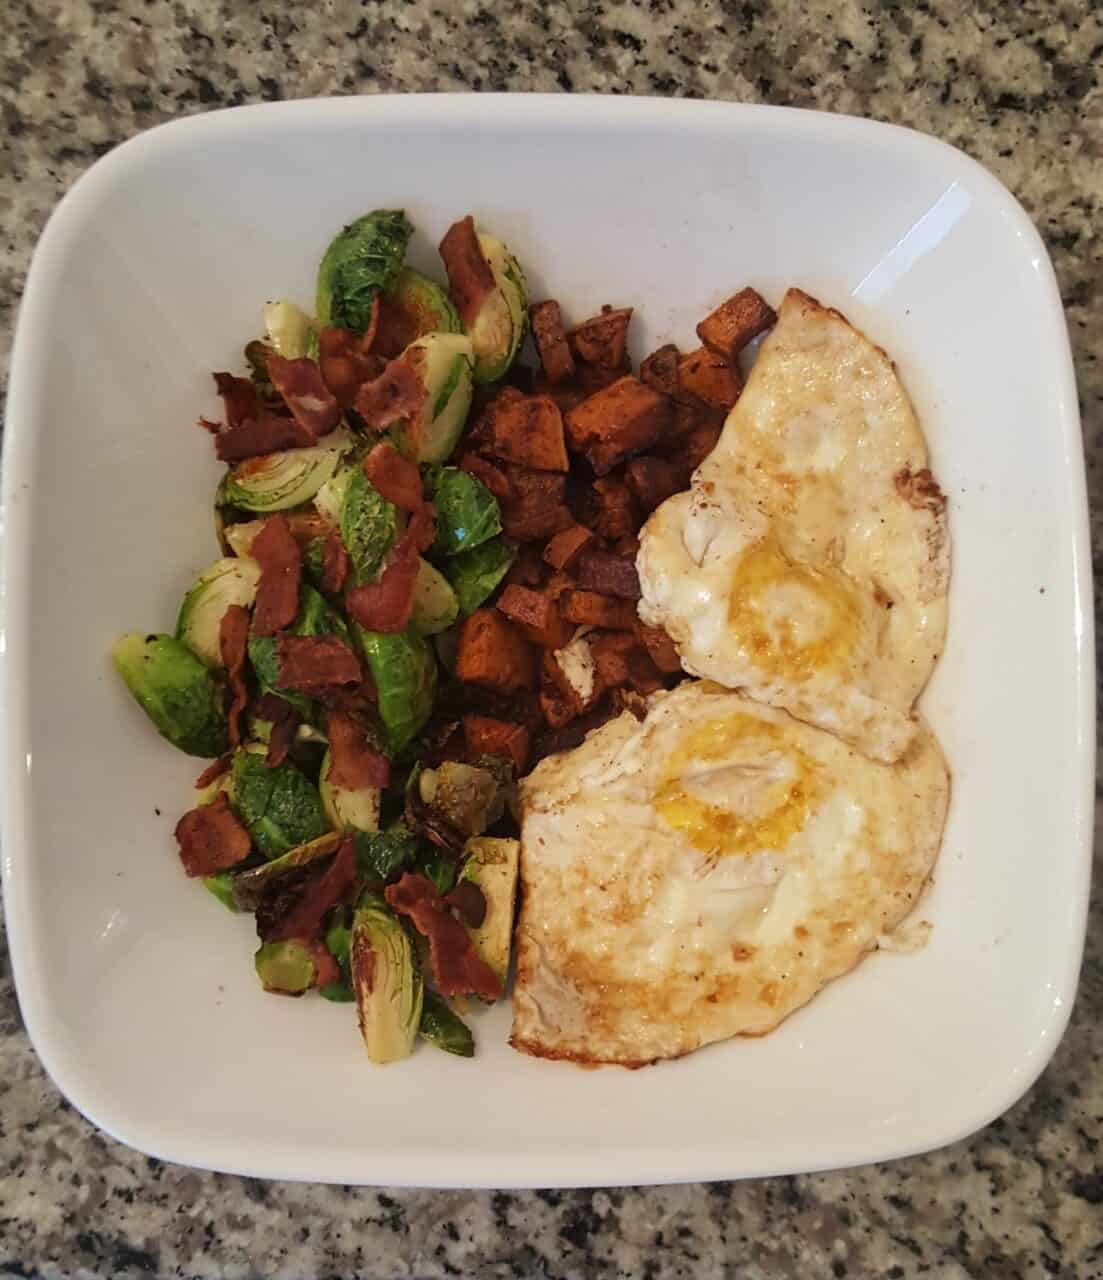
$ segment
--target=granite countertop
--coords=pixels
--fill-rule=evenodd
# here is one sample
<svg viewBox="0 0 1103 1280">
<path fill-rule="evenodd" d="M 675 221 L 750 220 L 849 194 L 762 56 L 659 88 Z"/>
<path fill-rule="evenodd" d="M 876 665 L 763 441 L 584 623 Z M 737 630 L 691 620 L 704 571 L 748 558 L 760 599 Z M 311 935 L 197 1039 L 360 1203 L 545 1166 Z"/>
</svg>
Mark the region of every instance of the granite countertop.
<svg viewBox="0 0 1103 1280">
<path fill-rule="evenodd" d="M 73 179 L 115 144 L 163 120 L 223 105 L 321 94 L 416 90 L 561 90 L 705 97 L 822 108 L 910 124 L 963 148 L 1001 177 L 1035 218 L 1056 264 L 1077 363 L 1092 497 L 1103 500 L 1103 285 L 1099 234 L 1103 221 L 1103 11 L 1090 0 L 983 1 L 969 18 L 952 0 L 811 0 L 580 0 L 493 5 L 481 0 L 330 0 L 311 6 L 200 0 L 7 0 L 0 44 L 0 360 L 5 368 L 12 320 L 32 248 L 49 212 Z M 139 1155 L 102 1136 L 58 1096 L 27 1043 L 0 941 L 0 1276 L 443 1276 L 605 1275 L 775 1277 L 1103 1277 L 1103 910 L 1097 885 L 1082 982 L 1070 1028 L 1051 1065 L 1025 1099 L 983 1132 L 940 1152 L 881 1167 L 755 1182 L 633 1190 L 522 1193 L 388 1191 L 272 1183 L 194 1172 Z"/>
</svg>

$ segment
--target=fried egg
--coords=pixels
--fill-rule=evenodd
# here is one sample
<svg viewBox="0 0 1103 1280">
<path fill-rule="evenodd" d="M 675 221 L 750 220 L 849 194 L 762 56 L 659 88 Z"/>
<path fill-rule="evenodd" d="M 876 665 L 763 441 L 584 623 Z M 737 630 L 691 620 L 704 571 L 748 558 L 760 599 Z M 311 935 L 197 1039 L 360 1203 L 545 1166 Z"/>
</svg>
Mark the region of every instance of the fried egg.
<svg viewBox="0 0 1103 1280">
<path fill-rule="evenodd" d="M 522 785 L 522 907 L 519 919 L 511 1044 L 538 1056 L 634 1066 L 677 1056 L 732 1035 L 763 1035 L 855 964 L 908 915 L 922 892 L 936 857 L 948 803 L 949 779 L 935 737 L 919 722 L 907 751 L 896 765 L 874 762 L 835 736 L 709 682 L 689 682 L 653 697 L 643 722 L 627 711 L 592 733 L 579 748 L 542 761 Z"/>
<path fill-rule="evenodd" d="M 877 760 L 893 761 L 903 755 L 918 729 L 911 710 L 940 653 L 945 632 L 949 555 L 943 497 L 930 473 L 923 432 L 889 357 L 838 314 L 794 288 L 785 295 L 776 327 L 761 347 L 744 391 L 726 421 L 718 446 L 694 474 L 691 489 L 662 503 L 644 527 L 637 562 L 642 594 L 639 611 L 644 623 L 665 628 L 677 646 L 685 671 L 719 682 L 840 735 Z"/>
</svg>

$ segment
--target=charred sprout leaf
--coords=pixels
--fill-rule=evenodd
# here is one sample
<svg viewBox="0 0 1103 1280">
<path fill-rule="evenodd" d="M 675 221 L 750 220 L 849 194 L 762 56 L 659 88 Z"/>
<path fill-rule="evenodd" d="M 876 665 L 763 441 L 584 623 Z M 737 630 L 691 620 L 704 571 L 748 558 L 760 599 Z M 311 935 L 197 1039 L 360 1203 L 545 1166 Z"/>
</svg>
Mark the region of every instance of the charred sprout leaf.
<svg viewBox="0 0 1103 1280">
<path fill-rule="evenodd" d="M 356 996 L 361 1032 L 370 1060 L 384 1064 L 409 1056 L 419 1027 L 423 1001 L 423 985 L 413 944 L 402 924 L 379 898 L 365 895 L 354 917 L 350 965 L 353 988 Z"/>
<path fill-rule="evenodd" d="M 389 882 L 397 876 L 399 872 L 413 865 L 419 847 L 417 839 L 404 825 L 397 824 L 383 832 L 356 832 L 355 839 L 357 870 L 360 877 L 369 881 Z"/>
<path fill-rule="evenodd" d="M 234 757 L 232 772 L 234 806 L 259 851 L 272 860 L 325 834 L 327 827 L 317 788 L 290 762 L 271 768 L 259 754 L 239 750 Z"/>
<path fill-rule="evenodd" d="M 432 636 L 444 631 L 456 621 L 459 610 L 456 594 L 446 578 L 426 560 L 420 558 L 413 593 L 413 607 L 411 619 L 415 628 L 424 636 Z"/>
<path fill-rule="evenodd" d="M 478 235 L 479 245 L 494 277 L 495 287 L 487 296 L 468 331 L 475 353 L 475 381 L 481 384 L 496 381 L 504 377 L 520 348 L 526 332 L 528 312 L 527 286 L 520 266 L 501 241 L 481 231 Z"/>
<path fill-rule="evenodd" d="M 316 973 L 316 964 L 311 948 L 298 941 L 263 942 L 255 956 L 255 969 L 266 991 L 290 995 L 302 995 L 313 985 Z"/>
<path fill-rule="evenodd" d="M 376 210 L 345 226 L 330 244 L 320 263 L 317 286 L 316 311 L 319 327 L 342 326 L 363 334 L 370 324 L 375 296 L 391 288 L 401 268 L 410 236 L 413 229 L 402 210 Z"/>
<path fill-rule="evenodd" d="M 268 341 L 278 354 L 287 359 L 303 358 L 310 354 L 313 332 L 311 321 L 304 311 L 294 303 L 285 299 L 268 302 L 264 309 L 264 322 Z"/>
<path fill-rule="evenodd" d="M 486 914 L 480 926 L 467 929 L 478 953 L 504 983 L 509 966 L 520 852 L 518 840 L 482 837 L 469 840 L 465 848 L 466 858 L 460 879 L 473 881 L 482 891 L 486 904 Z"/>
<path fill-rule="evenodd" d="M 233 604 L 248 608 L 253 604 L 261 570 L 253 559 L 229 557 L 217 561 L 200 576 L 183 600 L 177 623 L 176 636 L 210 667 L 223 667 L 220 646 L 220 626 L 226 610 Z"/>
<path fill-rule="evenodd" d="M 474 1040 L 469 1028 L 440 996 L 427 989 L 424 993 L 419 1033 L 423 1039 L 448 1053 L 469 1058 L 474 1056 Z"/>
<path fill-rule="evenodd" d="M 435 504 L 437 535 L 434 552 L 449 557 L 471 551 L 501 532 L 501 518 L 497 500 L 481 482 L 467 472 L 455 467 L 433 466 L 427 469 L 425 477 L 427 495 Z"/>
<path fill-rule="evenodd" d="M 395 755 L 406 746 L 429 718 L 436 690 L 437 670 L 435 659 L 426 641 L 411 624 L 404 632 L 393 634 L 370 632 L 354 624 L 354 630 L 377 691 L 379 716 L 383 726 L 386 749 Z"/>
<path fill-rule="evenodd" d="M 349 557 L 352 581 L 359 586 L 375 580 L 396 534 L 397 524 L 396 507 L 379 494 L 369 482 L 361 468 L 355 468 L 345 485 L 340 515 L 340 532 Z"/>
<path fill-rule="evenodd" d="M 358 832 L 375 832 L 379 826 L 380 790 L 374 787 L 354 788 L 342 788 L 333 784 L 328 777 L 332 756 L 328 750 L 323 758 L 319 774 L 319 792 L 327 819 L 337 831 L 351 829 Z"/>
<path fill-rule="evenodd" d="M 114 665 L 130 691 L 162 736 L 187 754 L 208 758 L 220 756 L 228 747 L 227 729 L 223 708 L 223 685 L 202 661 L 184 644 L 171 636 L 130 633 L 120 638 L 111 651 Z"/>
<path fill-rule="evenodd" d="M 398 273 L 392 285 L 386 290 L 387 298 L 403 313 L 410 325 L 410 330 L 417 338 L 430 332 L 462 334 L 461 320 L 445 289 L 427 276 L 409 267 L 403 267 Z"/>
<path fill-rule="evenodd" d="M 264 892 L 277 884 L 281 879 L 331 856 L 339 846 L 340 834 L 336 832 L 327 832 L 321 836 L 300 845 L 258 867 L 237 873 L 233 878 L 233 896 L 236 907 L 243 911 L 255 911 Z M 262 763 L 265 757 L 257 756 Z"/>
<path fill-rule="evenodd" d="M 461 615 L 466 617 L 486 601 L 498 587 L 508 572 L 516 556 L 516 545 L 500 537 L 495 537 L 472 550 L 453 556 L 445 562 L 444 569 L 457 599 Z"/>
</svg>

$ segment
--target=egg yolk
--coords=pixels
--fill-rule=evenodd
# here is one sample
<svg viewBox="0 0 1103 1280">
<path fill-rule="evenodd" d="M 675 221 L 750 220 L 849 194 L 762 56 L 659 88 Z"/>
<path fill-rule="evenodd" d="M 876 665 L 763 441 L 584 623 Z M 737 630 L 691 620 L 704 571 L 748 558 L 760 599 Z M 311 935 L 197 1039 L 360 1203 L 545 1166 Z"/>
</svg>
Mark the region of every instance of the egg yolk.
<svg viewBox="0 0 1103 1280">
<path fill-rule="evenodd" d="M 654 802 L 656 811 L 669 826 L 683 833 L 696 849 L 721 855 L 747 855 L 761 851 L 782 849 L 803 827 L 820 790 L 814 764 L 798 749 L 784 741 L 778 725 L 743 713 L 706 722 L 688 733 L 667 760 L 663 771 L 666 781 L 659 787 Z M 746 783 L 734 798 L 739 811 L 710 803 L 685 787 L 686 770 L 710 761 L 741 772 Z M 730 792 L 732 779 L 722 780 L 718 769 L 717 784 Z M 785 767 L 778 769 L 779 751 Z"/>
<path fill-rule="evenodd" d="M 732 630 L 760 668 L 798 680 L 806 679 L 816 671 L 833 668 L 844 662 L 859 637 L 860 614 L 854 589 L 840 572 L 792 562 L 773 539 L 766 539 L 747 550 L 739 559 L 731 584 L 728 618 Z"/>
</svg>

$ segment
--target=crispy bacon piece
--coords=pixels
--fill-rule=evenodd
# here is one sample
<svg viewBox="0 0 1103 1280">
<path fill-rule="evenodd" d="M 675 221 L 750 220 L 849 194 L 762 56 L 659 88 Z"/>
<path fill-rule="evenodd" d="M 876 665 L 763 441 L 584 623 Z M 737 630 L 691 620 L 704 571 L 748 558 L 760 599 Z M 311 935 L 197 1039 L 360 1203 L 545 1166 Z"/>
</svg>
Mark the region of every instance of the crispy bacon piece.
<svg viewBox="0 0 1103 1280">
<path fill-rule="evenodd" d="M 322 941 L 316 940 L 310 945 L 315 967 L 314 988 L 322 988 L 338 981 L 341 977 L 340 968 L 337 961 Z"/>
<path fill-rule="evenodd" d="M 210 763 L 200 774 L 194 785 L 197 790 L 203 789 L 230 770 L 232 762 L 232 753 L 226 753 Z"/>
<path fill-rule="evenodd" d="M 258 415 L 258 404 L 255 386 L 251 380 L 233 375 L 227 372 L 215 372 L 213 375 L 218 393 L 223 400 L 228 428 L 232 429 L 247 421 L 256 419 Z"/>
<path fill-rule="evenodd" d="M 499 500 L 509 498 L 511 491 L 508 479 L 502 470 L 486 459 L 474 453 L 467 453 L 459 460 L 459 467 L 479 480 Z"/>
<path fill-rule="evenodd" d="M 486 297 L 495 287 L 494 276 L 478 242 L 472 216 L 468 215 L 451 226 L 440 243 L 439 252 L 447 273 L 450 292 L 466 328 L 473 323 Z"/>
<path fill-rule="evenodd" d="M 381 496 L 401 509 L 408 512 L 416 511 L 424 502 L 421 476 L 417 464 L 405 458 L 390 444 L 380 441 L 365 457 L 363 466 L 366 477 Z"/>
<path fill-rule="evenodd" d="M 444 896 L 443 901 L 455 910 L 463 922 L 470 928 L 479 928 L 485 920 L 487 909 L 486 896 L 476 882 L 469 879 L 461 879 L 451 891 Z"/>
<path fill-rule="evenodd" d="M 367 630 L 385 633 L 403 631 L 409 622 L 413 605 L 413 591 L 418 569 L 418 556 L 431 545 L 435 537 L 435 513 L 431 503 L 423 503 L 412 515 L 403 534 L 394 545 L 389 562 L 377 582 L 356 587 L 346 593 L 346 609 Z"/>
<path fill-rule="evenodd" d="M 697 333 L 704 345 L 733 363 L 742 348 L 776 322 L 776 313 L 754 289 L 747 287 L 729 298 L 697 325 Z"/>
<path fill-rule="evenodd" d="M 638 574 L 633 560 L 596 549 L 587 549 L 580 557 L 577 568 L 578 583 L 581 588 L 627 600 L 638 600 L 641 594 Z"/>
<path fill-rule="evenodd" d="M 293 939 L 311 940 L 319 936 L 324 915 L 342 898 L 353 883 L 356 875 L 355 847 L 353 837 L 349 835 L 341 840 L 329 865 L 323 874 L 306 879 L 297 900 L 280 920 L 268 922 L 264 936 L 264 941 L 277 941 Z"/>
<path fill-rule="evenodd" d="M 531 330 L 544 373 L 549 383 L 563 382 L 573 377 L 575 372 L 574 360 L 565 333 L 558 302 L 554 300 L 547 300 L 530 306 Z"/>
<path fill-rule="evenodd" d="M 275 638 L 280 688 L 309 691 L 325 686 L 358 684 L 362 677 L 359 661 L 351 648 L 337 636 L 298 636 L 283 632 Z"/>
<path fill-rule="evenodd" d="M 286 359 L 273 351 L 268 357 L 267 366 L 270 379 L 283 398 L 294 419 L 316 439 L 331 432 L 340 421 L 341 411 L 337 400 L 324 381 L 318 363 L 308 358 Z"/>
<path fill-rule="evenodd" d="M 369 426 L 381 430 L 403 420 L 417 418 L 424 404 L 427 394 L 425 384 L 411 360 L 401 357 L 389 361 L 382 373 L 375 379 L 362 385 L 357 394 L 354 407 Z"/>
<path fill-rule="evenodd" d="M 399 882 L 384 889 L 384 896 L 393 910 L 408 917 L 417 930 L 429 940 L 431 964 L 437 989 L 444 995 L 477 994 L 493 1001 L 502 993 L 501 981 L 479 955 L 463 925 L 453 917 L 429 880 L 424 876 L 405 872 Z"/>
<path fill-rule="evenodd" d="M 257 718 L 271 722 L 271 727 L 265 763 L 270 767 L 277 767 L 287 759 L 300 719 L 299 715 L 287 700 L 274 693 L 265 693 L 256 707 Z"/>
<path fill-rule="evenodd" d="M 322 329 L 319 334 L 319 364 L 321 377 L 343 411 L 353 407 L 360 387 L 378 377 L 385 367 L 385 361 L 371 350 L 372 327 L 363 337 L 350 329 L 333 326 Z M 373 303 L 373 318 L 376 312 Z"/>
<path fill-rule="evenodd" d="M 416 318 L 396 303 L 381 295 L 377 295 L 375 301 L 378 306 L 378 321 L 371 342 L 365 342 L 365 348 L 386 359 L 397 357 L 418 335 L 418 327 Z"/>
<path fill-rule="evenodd" d="M 524 724 L 510 722 L 475 713 L 470 713 L 462 716 L 462 722 L 466 752 L 469 758 L 475 759 L 483 755 L 505 756 L 512 759 L 518 775 L 524 769 L 530 746 L 530 729 Z"/>
<path fill-rule="evenodd" d="M 227 608 L 220 622 L 219 637 L 220 656 L 226 669 L 231 696 L 228 711 L 228 731 L 231 744 L 236 747 L 241 742 L 240 719 L 249 698 L 244 676 L 249 626 L 249 616 L 246 607 L 234 604 Z"/>
<path fill-rule="evenodd" d="M 332 528 L 326 536 L 321 576 L 321 585 L 323 590 L 333 594 L 340 593 L 345 583 L 349 570 L 349 557 L 338 530 Z"/>
<path fill-rule="evenodd" d="M 386 788 L 390 781 L 390 763 L 376 748 L 363 724 L 355 717 L 345 712 L 332 710 L 326 715 L 331 757 L 326 779 L 336 787 L 354 790 L 371 787 Z"/>
<path fill-rule="evenodd" d="M 301 552 L 284 517 L 279 515 L 269 518 L 253 542 L 250 552 L 261 568 L 252 623 L 257 636 L 269 636 L 291 625 L 298 611 L 302 563 Z"/>
<path fill-rule="evenodd" d="M 251 842 L 248 833 L 230 809 L 226 795 L 220 792 L 210 804 L 200 806 L 184 814 L 177 824 L 175 834 L 179 847 L 179 854 L 186 873 L 190 877 L 213 875 L 243 861 L 250 854 Z"/>
<path fill-rule="evenodd" d="M 223 462 L 236 463 L 278 451 L 308 446 L 315 442 L 315 437 L 293 418 L 277 416 L 263 409 L 257 418 L 246 420 L 225 430 L 219 430 L 214 437 L 216 456 Z"/>
</svg>

